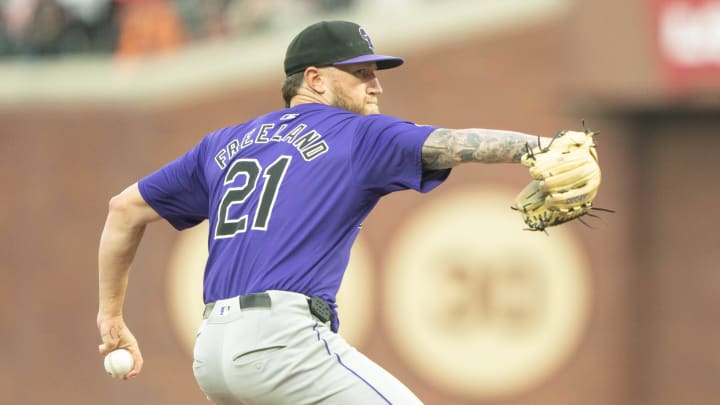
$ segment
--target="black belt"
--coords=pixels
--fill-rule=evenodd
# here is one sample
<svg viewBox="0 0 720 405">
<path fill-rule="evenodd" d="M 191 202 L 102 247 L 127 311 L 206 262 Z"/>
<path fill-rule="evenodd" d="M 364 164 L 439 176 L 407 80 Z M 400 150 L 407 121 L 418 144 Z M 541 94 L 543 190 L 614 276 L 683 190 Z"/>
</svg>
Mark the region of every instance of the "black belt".
<svg viewBox="0 0 720 405">
<path fill-rule="evenodd" d="M 258 308 L 271 308 L 271 299 L 268 293 L 257 293 L 255 294 L 242 295 L 237 297 L 239 301 L 239 306 L 241 309 Z M 213 302 L 206 304 L 205 309 L 203 315 L 203 319 L 207 319 L 215 306 L 216 302 Z"/>
<path fill-rule="evenodd" d="M 238 296 L 239 306 L 241 309 L 260 308 L 271 308 L 271 296 L 267 293 L 255 293 L 251 294 Z M 324 323 L 331 321 L 334 317 L 334 315 L 329 304 L 319 297 L 315 296 L 308 299 L 308 307 L 311 313 L 321 321 Z M 206 304 L 202 319 L 207 319 L 215 306 L 216 302 L 212 302 L 207 304 Z"/>
</svg>

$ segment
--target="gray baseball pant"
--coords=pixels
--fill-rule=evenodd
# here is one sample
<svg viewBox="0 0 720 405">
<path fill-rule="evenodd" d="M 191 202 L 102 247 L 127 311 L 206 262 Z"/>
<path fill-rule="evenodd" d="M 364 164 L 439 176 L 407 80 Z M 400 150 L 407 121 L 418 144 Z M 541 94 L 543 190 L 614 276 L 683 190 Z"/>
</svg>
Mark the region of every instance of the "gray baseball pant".
<svg viewBox="0 0 720 405">
<path fill-rule="evenodd" d="M 216 302 L 203 321 L 198 333 L 194 350 L 193 371 L 199 386 L 210 400 L 219 405 L 235 404 L 254 405 L 294 405 L 311 404 L 366 405 L 381 404 L 410 405 L 422 403 L 409 389 L 384 369 L 359 352 L 310 313 L 306 296 L 298 293 L 279 291 L 268 291 L 271 303 L 268 307 L 241 308 L 237 297 Z"/>
</svg>

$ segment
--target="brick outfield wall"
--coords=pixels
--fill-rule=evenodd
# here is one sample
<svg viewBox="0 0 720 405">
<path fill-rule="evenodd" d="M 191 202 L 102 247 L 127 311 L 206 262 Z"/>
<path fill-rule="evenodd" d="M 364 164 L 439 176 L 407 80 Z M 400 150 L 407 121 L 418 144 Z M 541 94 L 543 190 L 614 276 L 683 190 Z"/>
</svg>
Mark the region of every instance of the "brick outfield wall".
<svg viewBox="0 0 720 405">
<path fill-rule="evenodd" d="M 570 224 L 569 229 L 591 261 L 592 301 L 588 322 L 576 351 L 540 383 L 498 398 L 474 397 L 455 393 L 417 375 L 387 342 L 385 329 L 373 335 L 359 348 L 393 372 L 429 404 L 672 404 L 720 398 L 711 378 L 720 368 L 713 355 L 700 362 L 684 363 L 688 359 L 701 359 L 711 342 L 700 337 L 716 298 L 706 273 L 692 270 L 709 266 L 718 254 L 696 247 L 695 240 L 712 241 L 708 223 L 697 217 L 689 221 L 673 220 L 638 229 L 639 201 L 648 201 L 644 191 L 663 200 L 649 213 L 666 212 L 681 203 L 665 190 L 685 173 L 701 174 L 717 171 L 718 163 L 703 151 L 701 170 L 680 160 L 694 158 L 696 149 L 687 146 L 678 157 L 668 154 L 681 139 L 666 135 L 646 156 L 648 162 L 666 168 L 649 184 L 631 159 L 637 149 L 637 121 L 572 108 L 563 101 L 566 76 L 562 63 L 568 49 L 562 26 L 539 27 L 494 41 L 465 41 L 434 51 L 407 55 L 407 67 L 383 73 L 384 112 L 418 122 L 450 127 L 505 128 L 548 135 L 561 128 L 577 125 L 582 116 L 602 131 L 601 155 L 604 172 L 601 204 L 618 210 L 598 232 Z M 281 106 L 277 85 L 264 83 L 255 87 L 184 102 L 165 109 L 146 111 L 77 106 L 0 112 L 0 178 L 6 190 L 0 217 L 4 233 L 0 282 L 3 327 L 0 342 L 6 349 L 0 368 L 0 402 L 36 404 L 206 403 L 192 377 L 191 358 L 171 331 L 166 301 L 167 262 L 177 234 L 165 223 L 149 227 L 134 266 L 125 314 L 143 349 L 146 363 L 142 376 L 126 384 L 105 377 L 96 348 L 99 339 L 94 325 L 97 306 L 96 252 L 109 198 L 127 185 L 193 146 L 205 132 Z M 519 190 L 528 179 L 521 167 L 491 168 L 476 166 L 458 169 L 437 194 L 400 193 L 385 200 L 366 222 L 368 244 L 380 260 L 387 252 L 383 249 L 403 219 L 444 192 L 503 184 Z M 716 191 L 705 197 L 692 199 L 694 209 L 705 209 L 707 201 L 719 201 Z M 686 280 L 676 272 L 684 263 L 692 276 L 694 290 L 681 287 Z M 699 255 L 699 262 L 681 260 L 684 256 L 672 256 L 670 248 Z M 671 307 L 669 313 L 652 310 L 653 302 Z M 637 266 L 644 266 L 656 276 L 646 279 Z M 688 223 L 694 228 L 694 240 L 686 239 Z M 709 137 L 690 138 L 698 147 Z M 710 134 L 718 127 L 712 125 L 699 131 Z M 685 302 L 686 313 L 673 304 Z"/>
</svg>

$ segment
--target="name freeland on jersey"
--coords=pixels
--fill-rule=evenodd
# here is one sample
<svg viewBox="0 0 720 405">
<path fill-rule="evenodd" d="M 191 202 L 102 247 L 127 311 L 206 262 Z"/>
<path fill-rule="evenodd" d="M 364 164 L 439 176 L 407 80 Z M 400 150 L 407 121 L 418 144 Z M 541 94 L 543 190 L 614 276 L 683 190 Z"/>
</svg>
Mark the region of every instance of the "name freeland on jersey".
<svg viewBox="0 0 720 405">
<path fill-rule="evenodd" d="M 321 134 L 313 129 L 306 131 L 309 125 L 302 123 L 298 123 L 293 125 L 286 123 L 279 124 L 275 123 L 265 123 L 257 127 L 252 128 L 242 136 L 242 140 L 234 139 L 229 142 L 226 146 L 215 155 L 215 160 L 220 169 L 225 169 L 227 161 L 231 160 L 239 151 L 254 144 L 266 144 L 272 142 L 284 142 L 293 145 L 305 160 L 308 162 L 329 151 L 329 147 Z M 278 119 L 281 121 L 294 120 L 299 114 L 285 114 Z"/>
</svg>

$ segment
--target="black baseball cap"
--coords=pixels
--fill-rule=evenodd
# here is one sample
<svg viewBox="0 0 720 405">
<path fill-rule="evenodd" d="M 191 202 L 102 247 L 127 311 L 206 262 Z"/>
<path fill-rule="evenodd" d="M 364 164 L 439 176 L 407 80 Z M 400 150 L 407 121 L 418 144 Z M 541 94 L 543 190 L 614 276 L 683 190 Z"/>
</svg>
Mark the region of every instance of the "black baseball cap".
<svg viewBox="0 0 720 405">
<path fill-rule="evenodd" d="M 287 49 L 284 64 L 284 69 L 287 76 L 303 71 L 310 66 L 321 67 L 343 65 L 355 63 L 376 62 L 377 69 L 387 69 L 399 66 L 405 61 L 401 58 L 390 56 L 374 54 L 372 41 L 364 28 L 355 23 L 346 21 L 323 21 L 309 26 L 302 31 L 292 40 Z"/>
</svg>

